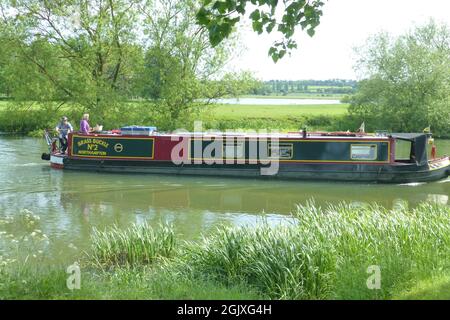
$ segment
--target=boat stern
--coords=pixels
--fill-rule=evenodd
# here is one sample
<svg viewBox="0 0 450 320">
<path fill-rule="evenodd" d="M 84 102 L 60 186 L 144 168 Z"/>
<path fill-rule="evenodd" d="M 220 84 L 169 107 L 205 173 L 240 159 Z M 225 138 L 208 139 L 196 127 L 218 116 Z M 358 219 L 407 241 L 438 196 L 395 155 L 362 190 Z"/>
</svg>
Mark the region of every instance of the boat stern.
<svg viewBox="0 0 450 320">
<path fill-rule="evenodd" d="M 446 178 L 446 177 L 450 176 L 450 158 L 449 156 L 445 156 L 437 159 L 429 160 L 428 163 L 429 168 L 430 172 L 439 172 L 442 176 L 442 178 Z"/>
<path fill-rule="evenodd" d="M 63 169 L 64 167 L 64 159 L 68 156 L 61 154 L 54 154 L 50 155 L 50 164 L 52 168 L 57 169 Z"/>
</svg>

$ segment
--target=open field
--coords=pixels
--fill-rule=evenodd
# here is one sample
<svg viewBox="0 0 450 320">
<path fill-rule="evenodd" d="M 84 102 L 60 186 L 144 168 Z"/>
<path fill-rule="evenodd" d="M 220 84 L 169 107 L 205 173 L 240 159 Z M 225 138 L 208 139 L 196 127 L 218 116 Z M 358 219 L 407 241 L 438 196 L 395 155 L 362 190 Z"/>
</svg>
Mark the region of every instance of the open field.
<svg viewBox="0 0 450 320">
<path fill-rule="evenodd" d="M 342 104 L 340 105 L 261 105 L 222 105 L 214 106 L 213 113 L 214 116 L 220 119 L 231 119 L 254 118 L 277 119 L 301 117 L 302 116 L 329 115 L 333 116 L 346 114 L 348 109 L 348 104 Z"/>
<path fill-rule="evenodd" d="M 238 97 L 241 98 L 247 98 L 268 99 L 320 99 L 318 100 L 334 99 L 339 100 L 345 96 L 346 95 L 340 94 L 317 93 L 292 93 L 285 95 L 281 94 L 259 95 L 245 95 Z"/>
<path fill-rule="evenodd" d="M 193 115 L 191 119 L 183 123 L 186 129 L 192 130 L 193 120 L 203 120 L 206 129 L 242 129 L 246 130 L 259 129 L 295 130 L 306 125 L 309 129 L 336 130 L 341 126 L 345 129 L 355 129 L 358 124 L 340 125 L 347 113 L 348 104 L 332 105 L 241 105 L 220 104 L 207 107 L 197 116 Z M 21 133 L 38 132 L 47 127 L 53 127 L 57 122 L 60 116 L 67 115 L 72 123 L 76 125 L 82 113 L 81 107 L 75 108 L 69 104 L 63 106 L 55 112 L 37 103 L 30 102 L 16 110 L 7 110 L 8 103 L 0 100 L 0 131 Z M 111 129 L 126 125 L 155 125 L 163 130 L 167 130 L 164 124 L 159 122 L 151 116 L 151 107 L 139 102 L 130 102 L 118 110 L 111 111 L 100 121 L 95 113 L 91 113 L 92 122 L 101 121 L 105 128 Z"/>
<path fill-rule="evenodd" d="M 241 116 L 243 115 L 251 117 L 275 117 L 297 115 L 300 113 L 307 114 L 325 114 L 340 115 L 345 114 L 348 108 L 349 104 L 338 104 L 298 105 L 245 105 L 220 104 L 210 107 L 216 109 L 216 116 Z M 314 97 L 308 97 L 290 96 L 286 97 L 276 96 L 243 96 L 239 98 L 273 99 L 299 99 L 303 98 L 314 99 L 321 99 Z M 30 102 L 25 104 L 29 109 L 34 110 L 42 109 L 41 104 Z M 0 112 L 5 110 L 10 102 L 0 100 Z M 127 104 L 133 109 L 140 103 L 138 102 L 131 102 Z M 65 105 L 60 109 L 70 109 L 71 105 Z M 331 97 L 322 97 L 323 99 L 327 100 Z"/>
<path fill-rule="evenodd" d="M 305 127 L 309 130 L 327 130 L 331 131 L 344 130 L 355 130 L 359 127 L 359 122 L 347 117 L 348 104 L 332 105 L 226 105 L 222 105 L 212 106 L 206 113 L 201 116 L 201 120 L 205 123 L 207 128 L 223 130 L 229 129 L 240 130 L 251 130 L 270 129 L 282 131 L 295 131 Z"/>
</svg>

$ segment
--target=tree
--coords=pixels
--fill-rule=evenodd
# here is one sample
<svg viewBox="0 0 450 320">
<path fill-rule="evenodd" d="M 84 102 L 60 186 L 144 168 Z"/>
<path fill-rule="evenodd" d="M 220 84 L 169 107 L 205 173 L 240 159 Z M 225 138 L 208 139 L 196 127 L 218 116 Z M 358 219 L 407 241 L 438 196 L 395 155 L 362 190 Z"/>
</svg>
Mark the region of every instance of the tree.
<svg viewBox="0 0 450 320">
<path fill-rule="evenodd" d="M 243 92 L 249 91 L 256 83 L 254 79 L 246 73 L 240 74 L 224 74 L 223 69 L 235 47 L 233 40 L 222 43 L 213 49 L 209 43 L 207 30 L 203 27 L 192 23 L 195 19 L 195 15 L 198 9 L 198 1 L 192 0 L 160 0 L 156 11 L 150 4 L 142 7 L 145 17 L 145 26 L 144 30 L 147 37 L 148 48 L 139 82 L 142 89 L 141 96 L 149 99 L 153 105 L 152 111 L 166 129 L 173 129 L 186 124 L 186 119 L 216 99 L 228 95 L 238 95 Z"/>
<path fill-rule="evenodd" d="M 2 23 L 6 28 L 1 31 L 6 40 L 5 44 L 11 47 L 17 63 L 8 63 L 9 79 L 13 85 L 14 98 L 21 100 L 48 101 L 58 101 L 62 104 L 70 101 L 82 105 L 86 109 L 94 111 L 101 119 L 104 115 L 107 107 L 121 100 L 122 94 L 128 90 L 133 59 L 140 51 L 135 49 L 134 34 L 130 32 L 136 26 L 137 14 L 136 1 L 109 0 L 69 0 L 63 1 L 17 0 L 11 1 L 1 0 Z"/>
<path fill-rule="evenodd" d="M 265 32 L 270 33 L 274 31 L 281 33 L 282 39 L 274 43 L 269 50 L 269 54 L 275 62 L 282 58 L 290 50 L 296 48 L 297 44 L 293 39 L 296 29 L 298 25 L 312 37 L 315 32 L 315 28 L 319 25 L 322 14 L 322 7 L 325 2 L 318 0 L 286 0 L 282 1 L 274 0 L 203 0 L 203 4 L 197 14 L 197 20 L 199 24 L 206 27 L 209 32 L 209 40 L 213 46 L 220 44 L 223 40 L 229 37 L 238 22 L 246 15 L 251 19 L 253 30 L 259 34 Z M 281 19 L 279 16 L 277 9 L 282 10 Z M 251 11 L 249 15 L 246 14 Z"/>
<path fill-rule="evenodd" d="M 129 98 L 145 98 L 147 110 L 139 109 L 139 114 L 148 121 L 158 119 L 165 123 L 164 129 L 183 123 L 182 119 L 212 100 L 226 94 L 237 93 L 247 87 L 247 75 L 225 77 L 223 68 L 235 48 L 233 38 L 213 48 L 208 39 L 208 31 L 195 23 L 195 15 L 200 6 L 200 0 L 61 0 L 57 1 L 43 0 L 0 0 L 0 46 L 8 49 L 0 53 L 0 81 L 8 83 L 13 99 L 27 103 L 41 102 L 55 110 L 66 104 L 80 106 L 82 110 L 91 111 L 94 115 L 94 120 L 104 123 L 107 117 L 115 126 L 121 116 L 135 109 L 127 109 Z M 222 78 L 231 82 L 224 85 Z"/>
<path fill-rule="evenodd" d="M 360 82 L 358 92 L 350 98 L 351 105 L 350 110 L 351 114 L 359 117 L 373 127 L 395 131 L 420 131 L 430 125 L 436 134 L 450 136 L 450 29 L 446 26 L 432 21 L 394 39 L 384 32 L 369 39 L 366 45 L 358 49 L 359 59 L 355 68 L 367 78 Z"/>
</svg>

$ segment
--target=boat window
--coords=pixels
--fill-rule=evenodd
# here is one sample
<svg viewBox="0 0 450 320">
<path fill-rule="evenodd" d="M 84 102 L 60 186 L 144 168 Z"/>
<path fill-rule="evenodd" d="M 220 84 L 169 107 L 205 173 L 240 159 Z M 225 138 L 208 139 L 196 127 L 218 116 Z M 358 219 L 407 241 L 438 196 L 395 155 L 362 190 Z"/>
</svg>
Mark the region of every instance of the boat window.
<svg viewBox="0 0 450 320">
<path fill-rule="evenodd" d="M 293 155 L 293 144 L 289 143 L 279 143 L 278 145 L 276 144 L 269 144 L 268 149 L 268 154 L 269 158 L 287 159 L 291 159 Z"/>
<path fill-rule="evenodd" d="M 244 152 L 244 145 L 243 141 L 238 143 L 224 143 L 223 148 L 223 154 L 226 159 L 243 158 L 245 153 Z"/>
<path fill-rule="evenodd" d="M 377 146 L 376 144 L 373 144 L 369 145 L 351 145 L 351 159 L 354 160 L 376 160 L 377 158 Z"/>
<path fill-rule="evenodd" d="M 396 160 L 400 161 L 405 160 L 409 161 L 411 158 L 411 152 L 412 142 L 410 141 L 397 139 L 396 141 L 395 139 L 395 160 Z"/>
</svg>

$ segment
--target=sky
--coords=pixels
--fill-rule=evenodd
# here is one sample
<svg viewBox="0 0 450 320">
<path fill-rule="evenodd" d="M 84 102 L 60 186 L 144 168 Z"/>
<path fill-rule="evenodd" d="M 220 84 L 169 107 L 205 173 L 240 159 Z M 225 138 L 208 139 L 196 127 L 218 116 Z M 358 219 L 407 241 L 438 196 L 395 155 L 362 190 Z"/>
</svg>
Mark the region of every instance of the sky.
<svg viewBox="0 0 450 320">
<path fill-rule="evenodd" d="M 245 25 L 241 34 L 241 40 L 244 45 L 240 57 L 233 60 L 230 64 L 230 69 L 234 70 L 251 71 L 258 79 L 269 80 L 330 79 L 334 78 L 347 79 L 357 79 L 353 66 L 355 59 L 353 48 L 362 45 L 368 37 L 381 31 L 386 31 L 394 35 L 399 35 L 417 25 L 425 24 L 431 17 L 437 22 L 450 24 L 450 0 L 325 0 L 321 24 L 317 27 L 315 36 L 311 38 L 298 29 L 295 37 L 300 47 L 292 52 L 291 57 L 287 56 L 275 64 L 267 53 L 273 41 L 279 39 L 279 35 L 258 35 L 252 31 L 249 22 Z"/>
</svg>

